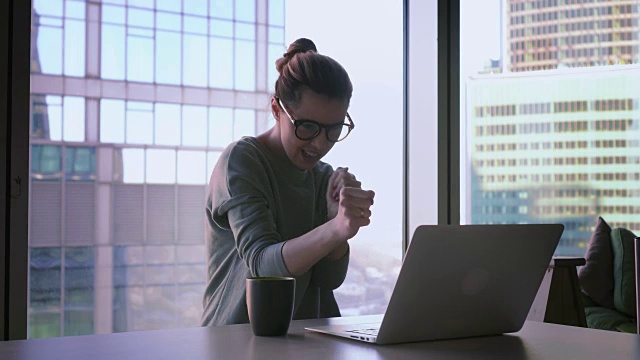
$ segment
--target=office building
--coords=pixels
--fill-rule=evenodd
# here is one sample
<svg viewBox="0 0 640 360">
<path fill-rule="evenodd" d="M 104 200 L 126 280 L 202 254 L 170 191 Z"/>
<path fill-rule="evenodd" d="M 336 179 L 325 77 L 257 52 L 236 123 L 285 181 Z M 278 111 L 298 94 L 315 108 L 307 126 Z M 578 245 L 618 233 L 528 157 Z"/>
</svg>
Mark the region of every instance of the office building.
<svg viewBox="0 0 640 360">
<path fill-rule="evenodd" d="M 32 41 L 31 108 L 32 116 L 29 239 L 30 252 L 29 337 L 43 337 L 100 333 L 199 325 L 206 272 L 204 245 L 204 205 L 206 182 L 221 150 L 234 139 L 264 130 L 269 126 L 269 96 L 277 75 L 274 64 L 284 51 L 284 0 L 222 0 L 200 1 L 104 0 L 100 1 L 44 0 L 34 2 Z"/>
<path fill-rule="evenodd" d="M 518 223 L 559 222 L 566 226 L 557 255 L 583 255 L 598 216 L 602 216 L 613 226 L 621 226 L 637 232 L 640 228 L 640 76 L 640 65 L 623 66 L 485 75 L 470 78 L 466 83 L 465 96 L 467 100 L 466 114 L 467 144 L 467 167 L 471 173 L 466 180 L 467 216 L 474 223 Z"/>
<path fill-rule="evenodd" d="M 640 6 L 637 1 L 629 0 L 506 0 L 506 25 L 504 29 L 507 41 L 506 56 L 506 71 L 515 72 L 555 69 L 565 67 L 581 67 L 639 63 L 640 59 Z"/>
</svg>

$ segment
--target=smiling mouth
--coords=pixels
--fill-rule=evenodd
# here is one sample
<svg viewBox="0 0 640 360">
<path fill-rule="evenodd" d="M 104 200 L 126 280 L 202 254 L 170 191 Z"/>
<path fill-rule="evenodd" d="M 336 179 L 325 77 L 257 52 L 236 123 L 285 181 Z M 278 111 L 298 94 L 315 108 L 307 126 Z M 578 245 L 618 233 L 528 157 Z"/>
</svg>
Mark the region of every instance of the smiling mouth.
<svg viewBox="0 0 640 360">
<path fill-rule="evenodd" d="M 303 150 L 302 151 L 303 157 L 307 159 L 314 160 L 316 160 L 320 158 L 320 153 L 311 151 Z"/>
</svg>

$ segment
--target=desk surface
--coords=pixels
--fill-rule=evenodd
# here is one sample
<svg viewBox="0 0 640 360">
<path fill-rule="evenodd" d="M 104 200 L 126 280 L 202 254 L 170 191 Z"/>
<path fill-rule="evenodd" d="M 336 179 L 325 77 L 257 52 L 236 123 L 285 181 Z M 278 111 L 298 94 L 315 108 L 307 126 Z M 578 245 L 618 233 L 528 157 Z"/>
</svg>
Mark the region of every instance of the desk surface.
<svg viewBox="0 0 640 360">
<path fill-rule="evenodd" d="M 520 332 L 510 335 L 383 346 L 355 341 L 306 331 L 304 326 L 334 323 L 341 324 L 377 320 L 379 316 L 356 317 L 299 321 L 294 321 L 286 337 L 254 337 L 248 324 L 223 327 L 193 328 L 138 332 L 20 341 L 0 342 L 0 360 L 63 359 L 67 360 L 144 359 L 276 359 L 423 359 L 431 356 L 438 359 L 616 359 L 640 359 L 640 336 L 537 322 L 528 321 Z"/>
</svg>

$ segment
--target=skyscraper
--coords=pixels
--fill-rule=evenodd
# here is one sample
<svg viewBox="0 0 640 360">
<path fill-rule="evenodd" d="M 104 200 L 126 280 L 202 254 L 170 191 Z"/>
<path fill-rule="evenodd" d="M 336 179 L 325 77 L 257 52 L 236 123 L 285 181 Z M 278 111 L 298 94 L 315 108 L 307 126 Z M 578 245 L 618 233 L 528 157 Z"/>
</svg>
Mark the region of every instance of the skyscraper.
<svg viewBox="0 0 640 360">
<path fill-rule="evenodd" d="M 466 216 L 473 223 L 521 223 L 560 222 L 566 226 L 558 251 L 558 255 L 583 255 L 597 217 L 602 216 L 614 226 L 621 226 L 636 231 L 640 230 L 640 99 L 639 33 L 638 22 L 640 18 L 637 1 L 507 0 L 506 18 L 507 58 L 506 73 L 472 76 L 466 80 L 464 88 L 467 161 L 466 197 L 468 205 Z"/>
<path fill-rule="evenodd" d="M 198 325 L 206 271 L 204 249 L 204 203 L 206 182 L 220 152 L 228 143 L 244 135 L 252 135 L 269 127 L 269 98 L 276 74 L 273 63 L 284 52 L 284 0 L 113 0 L 91 1 L 69 0 L 35 0 L 32 39 L 31 110 L 32 122 L 31 151 L 29 337 L 61 336 Z"/>
<path fill-rule="evenodd" d="M 507 70 L 514 72 L 554 69 L 561 67 L 581 67 L 638 63 L 640 59 L 640 42 L 639 31 L 640 7 L 637 1 L 625 0 L 506 0 Z"/>
</svg>

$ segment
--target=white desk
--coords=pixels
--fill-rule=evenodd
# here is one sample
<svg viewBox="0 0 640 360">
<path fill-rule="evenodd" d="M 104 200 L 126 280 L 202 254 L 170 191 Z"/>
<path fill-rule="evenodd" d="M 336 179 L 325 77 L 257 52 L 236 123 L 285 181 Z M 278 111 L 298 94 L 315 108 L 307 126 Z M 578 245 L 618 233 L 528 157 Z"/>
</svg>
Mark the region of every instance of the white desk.
<svg viewBox="0 0 640 360">
<path fill-rule="evenodd" d="M 159 360 L 193 359 L 410 359 L 581 359 L 640 359 L 640 336 L 537 322 L 528 321 L 520 332 L 510 335 L 383 346 L 358 342 L 331 336 L 313 333 L 304 330 L 304 326 L 333 323 L 367 322 L 376 320 L 380 316 L 367 316 L 316 320 L 294 321 L 286 337 L 254 337 L 248 325 L 151 331 L 20 341 L 0 342 L 0 360 L 11 360 L 61 359 L 68 360 L 144 359 Z"/>
</svg>

